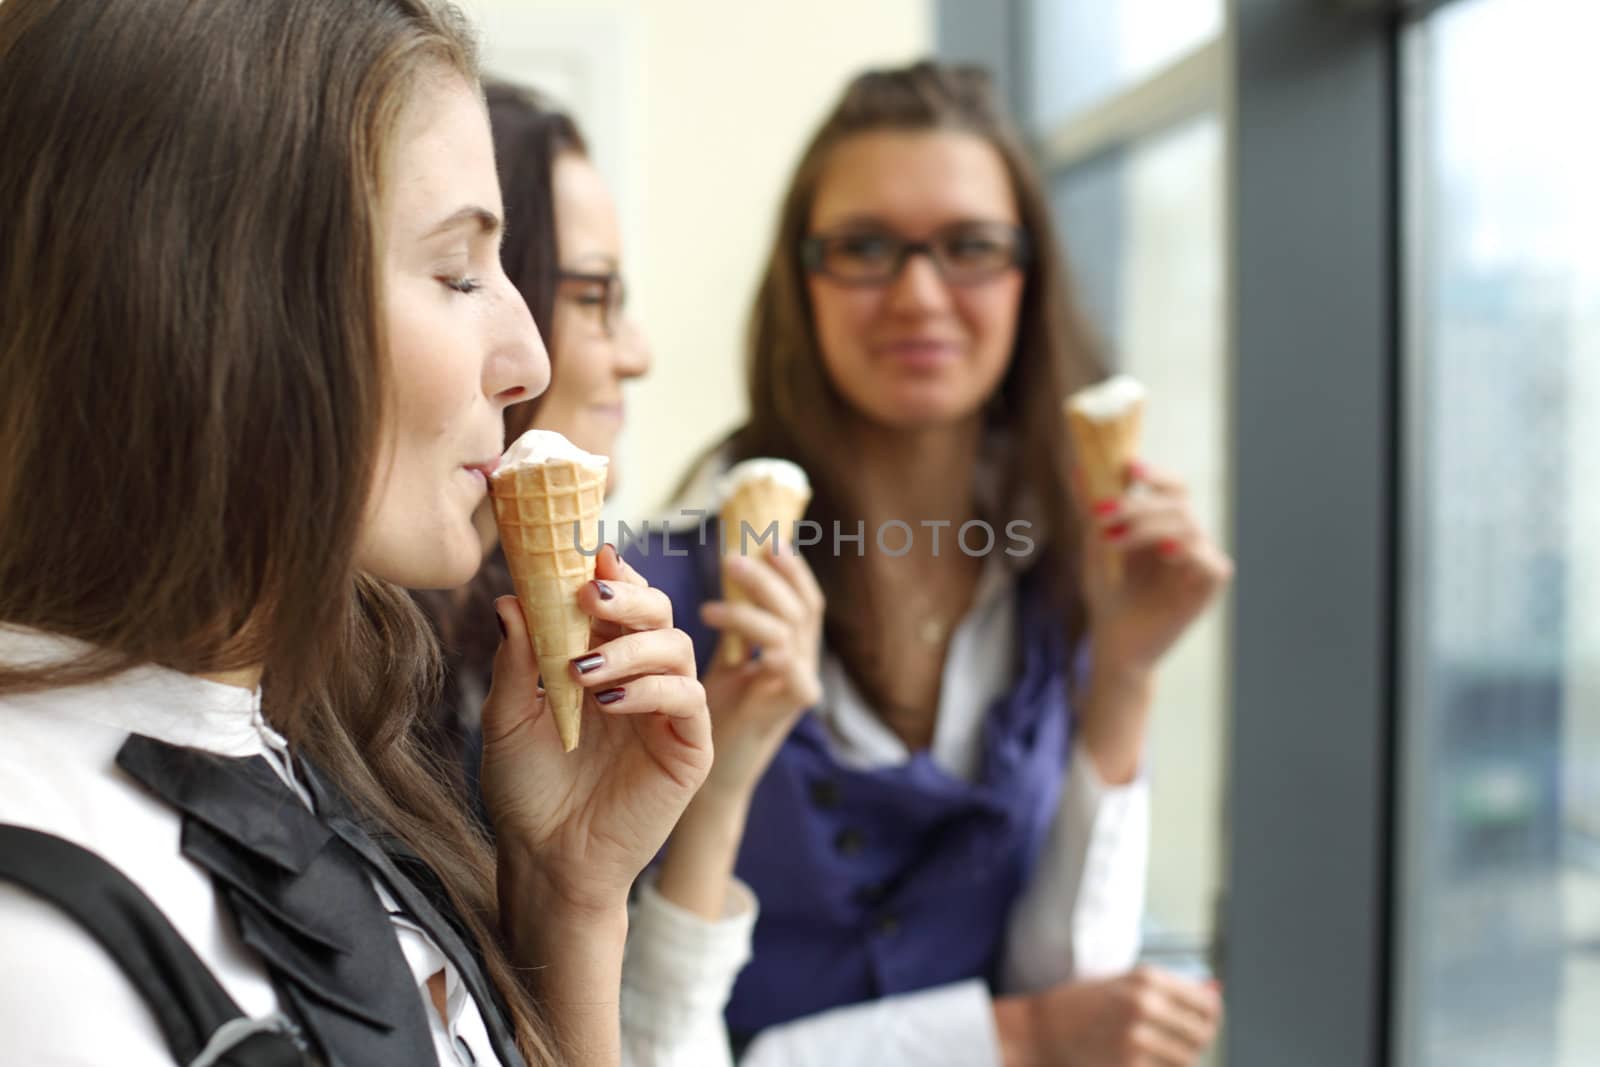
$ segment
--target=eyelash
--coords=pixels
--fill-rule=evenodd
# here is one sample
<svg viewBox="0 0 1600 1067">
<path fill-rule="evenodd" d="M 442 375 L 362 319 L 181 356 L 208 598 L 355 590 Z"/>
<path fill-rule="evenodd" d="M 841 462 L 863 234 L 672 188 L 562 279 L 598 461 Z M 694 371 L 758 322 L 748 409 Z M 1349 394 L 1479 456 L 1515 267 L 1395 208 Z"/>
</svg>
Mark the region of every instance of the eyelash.
<svg viewBox="0 0 1600 1067">
<path fill-rule="evenodd" d="M 464 276 L 457 277 L 443 276 L 438 279 L 444 286 L 456 292 L 469 295 L 482 289 L 482 283 L 477 279 Z"/>
</svg>

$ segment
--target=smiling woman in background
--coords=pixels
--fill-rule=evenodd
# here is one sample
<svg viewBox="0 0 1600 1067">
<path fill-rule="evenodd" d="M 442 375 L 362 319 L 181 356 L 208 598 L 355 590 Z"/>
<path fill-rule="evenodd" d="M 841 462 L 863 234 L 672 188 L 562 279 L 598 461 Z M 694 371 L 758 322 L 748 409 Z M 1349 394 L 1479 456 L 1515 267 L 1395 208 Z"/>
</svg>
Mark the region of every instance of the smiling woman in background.
<svg viewBox="0 0 1600 1067">
<path fill-rule="evenodd" d="M 803 550 L 728 561 L 749 602 L 731 603 L 718 585 L 717 535 L 699 528 L 641 545 L 630 558 L 674 603 L 677 621 L 695 637 L 713 719 L 717 755 L 710 777 L 672 834 L 660 884 L 714 917 L 734 869 L 762 901 L 753 961 L 740 976 L 726 1018 L 751 1067 L 823 1061 L 840 1067 L 1093 1065 L 1097 1067 L 1189 1067 L 1213 1039 L 1222 1007 L 1216 989 L 1154 970 L 1136 969 L 1148 835 L 1143 741 L 1159 662 L 1230 577 L 1231 564 L 1193 520 L 1182 484 L 1145 463 L 1129 468 L 1127 495 L 1090 501 L 1077 494 L 1061 402 L 1101 375 L 1090 339 L 1076 317 L 1042 185 L 980 71 L 924 63 L 855 78 L 802 156 L 784 201 L 749 335 L 749 419 L 691 481 L 700 486 L 737 460 L 777 456 L 809 473 L 820 541 Z M 708 665 L 719 634 L 737 633 L 761 655 L 737 666 Z M 958 550 L 959 530 L 986 522 L 995 539 L 987 553 Z M 1031 552 L 1001 552 L 1014 521 L 1027 521 Z M 694 487 L 683 504 L 706 506 Z"/>
</svg>

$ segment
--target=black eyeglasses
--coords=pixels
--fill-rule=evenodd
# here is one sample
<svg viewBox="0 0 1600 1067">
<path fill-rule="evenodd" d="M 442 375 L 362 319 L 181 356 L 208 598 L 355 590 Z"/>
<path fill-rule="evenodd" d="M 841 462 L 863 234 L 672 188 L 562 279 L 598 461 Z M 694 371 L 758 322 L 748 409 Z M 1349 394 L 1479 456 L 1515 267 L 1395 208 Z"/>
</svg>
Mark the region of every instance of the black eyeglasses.
<svg viewBox="0 0 1600 1067">
<path fill-rule="evenodd" d="M 600 326 L 607 336 L 613 336 L 626 302 L 626 289 L 622 277 L 616 272 L 598 273 L 562 269 L 557 272 L 558 282 L 570 284 L 576 288 L 574 302 L 587 309 L 592 309 Z"/>
<path fill-rule="evenodd" d="M 1026 233 L 1019 227 L 1006 223 L 961 222 L 943 228 L 924 240 L 909 240 L 891 232 L 859 227 L 832 233 L 814 234 L 803 239 L 800 246 L 801 263 L 807 272 L 821 275 L 845 285 L 865 287 L 887 285 L 897 277 L 912 254 L 927 253 L 941 276 L 952 285 L 973 285 L 992 279 L 1013 268 L 1027 265 L 1029 250 Z"/>
</svg>

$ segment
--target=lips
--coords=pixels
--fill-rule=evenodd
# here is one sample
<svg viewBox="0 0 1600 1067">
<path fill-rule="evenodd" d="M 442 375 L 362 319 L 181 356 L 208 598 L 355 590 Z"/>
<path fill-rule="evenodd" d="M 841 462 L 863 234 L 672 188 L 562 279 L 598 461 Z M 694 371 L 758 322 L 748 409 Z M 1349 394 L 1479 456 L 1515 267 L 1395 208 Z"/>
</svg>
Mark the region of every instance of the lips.
<svg viewBox="0 0 1600 1067">
<path fill-rule="evenodd" d="M 957 357 L 961 349 L 955 342 L 936 338 L 918 338 L 898 339 L 875 346 L 875 352 L 878 356 L 909 365 L 923 367 L 932 366 Z"/>
<path fill-rule="evenodd" d="M 499 456 L 490 459 L 462 465 L 466 470 L 481 474 L 486 481 L 493 475 L 499 464 Z"/>
</svg>

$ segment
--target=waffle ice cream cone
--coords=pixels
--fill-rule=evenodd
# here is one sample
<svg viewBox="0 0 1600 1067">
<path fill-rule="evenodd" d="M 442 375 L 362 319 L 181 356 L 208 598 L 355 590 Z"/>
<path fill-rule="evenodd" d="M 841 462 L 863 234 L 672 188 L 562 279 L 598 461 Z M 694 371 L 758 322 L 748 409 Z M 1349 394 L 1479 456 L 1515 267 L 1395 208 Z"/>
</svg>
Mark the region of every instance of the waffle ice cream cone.
<svg viewBox="0 0 1600 1067">
<path fill-rule="evenodd" d="M 599 523 L 607 477 L 607 458 L 581 451 L 556 432 L 533 430 L 523 435 L 506 453 L 489 484 L 503 549 L 543 679 L 547 705 L 554 717 L 564 749 L 570 753 L 578 744 L 584 691 L 567 669 L 570 660 L 588 650 L 591 620 L 577 605 L 578 592 L 593 576 L 599 545 Z"/>
<path fill-rule="evenodd" d="M 780 535 L 790 541 L 794 535 L 794 524 L 803 516 L 811 497 L 809 480 L 801 468 L 787 461 L 774 459 L 751 459 L 738 464 L 728 471 L 718 483 L 721 502 L 719 513 L 722 534 L 723 596 L 729 603 L 743 603 L 749 599 L 740 585 L 730 579 L 726 565 L 728 558 L 764 551 L 773 543 L 767 532 L 775 523 Z M 748 652 L 743 636 L 725 630 L 722 638 L 720 655 L 729 666 L 737 666 L 746 660 Z"/>
<path fill-rule="evenodd" d="M 1064 408 L 1076 456 L 1090 502 L 1121 497 L 1128 487 L 1127 471 L 1130 463 L 1139 456 L 1146 399 L 1146 387 L 1131 377 L 1118 375 L 1099 384 L 1079 391 L 1068 398 Z M 1120 576 L 1122 555 L 1114 553 L 1110 560 L 1113 576 Z"/>
</svg>

